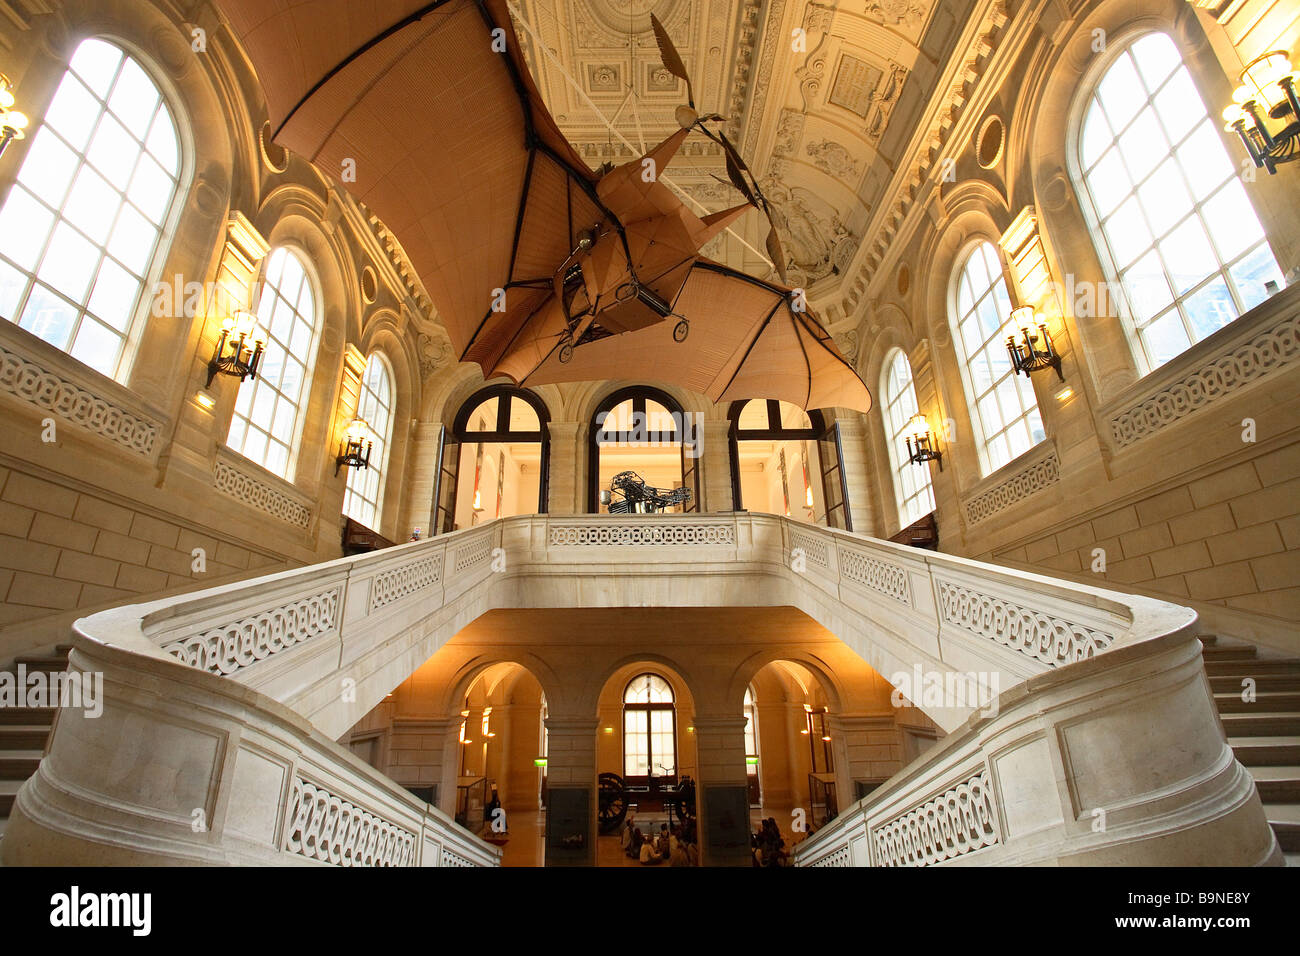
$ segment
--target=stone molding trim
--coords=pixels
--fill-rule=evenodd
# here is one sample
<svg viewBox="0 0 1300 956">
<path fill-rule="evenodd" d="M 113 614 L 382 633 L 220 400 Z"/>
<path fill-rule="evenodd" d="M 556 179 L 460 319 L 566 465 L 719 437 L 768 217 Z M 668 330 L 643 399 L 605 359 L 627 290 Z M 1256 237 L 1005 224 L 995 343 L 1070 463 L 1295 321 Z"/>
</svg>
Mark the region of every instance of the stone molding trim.
<svg viewBox="0 0 1300 956">
<path fill-rule="evenodd" d="M 942 621 L 988 639 L 1050 666 L 1058 667 L 1095 656 L 1108 648 L 1117 638 L 1113 635 L 1021 606 L 1004 599 L 981 593 L 964 586 L 941 580 L 939 584 L 939 601 Z"/>
<path fill-rule="evenodd" d="M 0 346 L 0 390 L 113 442 L 134 453 L 146 457 L 152 457 L 162 427 L 160 423 L 146 419 L 94 393 L 81 385 L 48 370 L 15 352 Z"/>
<path fill-rule="evenodd" d="M 1123 449 L 1147 437 L 1277 369 L 1294 362 L 1300 353 L 1300 310 L 1284 316 L 1280 321 L 1233 348 L 1208 359 L 1180 380 L 1164 387 L 1131 405 L 1109 419 L 1109 427 L 1116 449 Z"/>
<path fill-rule="evenodd" d="M 884 867 L 929 866 L 1001 843 L 1001 838 L 987 770 L 982 768 L 970 777 L 931 799 L 883 824 L 872 832 L 876 865 Z"/>
<path fill-rule="evenodd" d="M 415 865 L 415 834 L 386 820 L 295 775 L 291 796 L 284 843 L 284 850 L 314 860 L 342 867 L 410 867 Z"/>
<path fill-rule="evenodd" d="M 875 559 L 864 553 L 851 548 L 840 548 L 840 572 L 843 577 L 860 584 L 895 600 L 908 607 L 912 607 L 912 598 L 906 572 L 903 568 Z"/>
<path fill-rule="evenodd" d="M 163 644 L 161 649 L 184 663 L 217 675 L 227 676 L 323 634 L 337 630 L 341 588 L 337 585 L 324 591 L 191 636 Z"/>
<path fill-rule="evenodd" d="M 369 611 L 376 610 L 440 582 L 442 569 L 441 555 L 420 558 L 378 574 L 374 577 L 370 592 Z"/>
<path fill-rule="evenodd" d="M 299 528 L 308 529 L 312 518 L 311 508 L 263 480 L 240 469 L 230 462 L 219 458 L 214 464 L 213 483 L 215 488 L 228 496 Z"/>
<path fill-rule="evenodd" d="M 675 523 L 668 524 L 629 523 L 589 525 L 577 524 L 550 524 L 549 546 L 594 546 L 697 545 L 710 546 L 735 544 L 734 528 L 731 524 Z"/>
<path fill-rule="evenodd" d="M 1060 477 L 1059 459 L 1055 450 L 990 488 L 964 501 L 968 523 L 973 524 L 978 523 L 1059 481 Z"/>
</svg>

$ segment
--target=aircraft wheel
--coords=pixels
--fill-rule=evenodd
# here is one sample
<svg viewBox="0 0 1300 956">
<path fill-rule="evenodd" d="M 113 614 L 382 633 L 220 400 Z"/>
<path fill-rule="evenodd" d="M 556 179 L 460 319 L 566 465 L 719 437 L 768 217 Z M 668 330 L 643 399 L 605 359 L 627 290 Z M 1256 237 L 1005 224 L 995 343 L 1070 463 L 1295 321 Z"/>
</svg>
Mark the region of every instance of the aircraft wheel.
<svg viewBox="0 0 1300 956">
<path fill-rule="evenodd" d="M 572 358 L 574 349 L 572 344 L 566 342 L 560 349 L 558 357 L 560 363 L 567 364 Z"/>
<path fill-rule="evenodd" d="M 674 328 L 673 333 L 674 340 L 679 343 L 683 342 L 687 337 L 689 333 L 689 323 L 684 319 L 678 322 Z"/>
</svg>

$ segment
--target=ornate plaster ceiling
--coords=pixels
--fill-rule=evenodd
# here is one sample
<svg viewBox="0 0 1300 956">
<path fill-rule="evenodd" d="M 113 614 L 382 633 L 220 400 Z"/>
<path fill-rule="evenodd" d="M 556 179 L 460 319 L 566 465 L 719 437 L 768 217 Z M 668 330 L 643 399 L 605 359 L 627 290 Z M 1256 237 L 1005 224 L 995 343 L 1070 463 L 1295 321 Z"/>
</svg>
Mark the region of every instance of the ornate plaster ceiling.
<svg viewBox="0 0 1300 956">
<path fill-rule="evenodd" d="M 887 187 L 939 73 L 938 52 L 947 52 L 946 36 L 957 34 L 972 5 L 970 0 L 841 0 L 830 4 L 804 0 L 512 0 L 517 29 L 539 88 L 562 129 L 590 165 L 627 162 L 676 128 L 672 110 L 686 99 L 684 85 L 663 69 L 648 17 L 652 11 L 664 23 L 692 76 L 698 108 L 728 117 L 728 132 L 772 199 L 791 268 L 790 283 L 807 287 L 815 300 L 833 294 L 857 253 L 872 212 Z M 666 175 L 710 212 L 739 201 L 739 193 L 714 177 L 725 177 L 721 152 L 701 136 L 694 139 Z M 758 253 L 766 226 L 755 213 L 744 218 L 736 230 L 753 248 L 731 235 L 719 236 L 704 253 L 729 265 L 763 276 L 770 270 Z"/>
</svg>

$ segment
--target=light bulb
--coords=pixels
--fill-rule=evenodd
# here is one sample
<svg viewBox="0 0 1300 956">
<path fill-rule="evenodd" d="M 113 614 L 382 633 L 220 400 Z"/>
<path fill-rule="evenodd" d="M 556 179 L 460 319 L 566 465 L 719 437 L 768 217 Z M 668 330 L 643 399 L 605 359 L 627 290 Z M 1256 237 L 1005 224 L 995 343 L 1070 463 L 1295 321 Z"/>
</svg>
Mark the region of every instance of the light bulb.
<svg viewBox="0 0 1300 956">
<path fill-rule="evenodd" d="M 1015 309 L 1011 314 L 1010 320 L 1022 333 L 1031 332 L 1034 327 L 1035 314 L 1032 307 L 1026 306 Z"/>
<path fill-rule="evenodd" d="M 9 87 L 0 87 L 0 108 L 7 109 L 14 106 L 15 98 Z"/>
<path fill-rule="evenodd" d="M 29 119 L 24 113 L 17 111 L 9 111 L 4 115 L 3 125 L 7 128 L 20 132 L 26 129 L 29 123 Z"/>
<path fill-rule="evenodd" d="M 910 418 L 904 430 L 904 436 L 910 438 L 914 441 L 919 441 L 924 438 L 928 437 L 930 431 L 926 420 L 923 414 L 918 414 Z"/>
</svg>

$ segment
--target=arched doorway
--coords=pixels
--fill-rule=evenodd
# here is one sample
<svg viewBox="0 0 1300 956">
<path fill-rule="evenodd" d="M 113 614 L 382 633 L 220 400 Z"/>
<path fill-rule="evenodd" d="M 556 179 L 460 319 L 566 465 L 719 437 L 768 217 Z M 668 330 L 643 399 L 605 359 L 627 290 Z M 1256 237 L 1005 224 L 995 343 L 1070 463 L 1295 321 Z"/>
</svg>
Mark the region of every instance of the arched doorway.
<svg viewBox="0 0 1300 956">
<path fill-rule="evenodd" d="M 597 408 L 590 423 L 588 491 L 588 512 L 609 513 L 608 505 L 600 503 L 600 491 L 610 489 L 613 477 L 625 471 L 635 472 L 647 485 L 666 490 L 684 487 L 690 490 L 690 498 L 682 505 L 669 508 L 670 512 L 695 512 L 700 510 L 697 463 L 702 447 L 702 436 L 678 403 L 668 393 L 646 386 L 635 386 L 619 390 L 606 397 Z"/>
<path fill-rule="evenodd" d="M 549 449 L 549 415 L 543 402 L 531 391 L 506 385 L 492 385 L 479 390 L 462 405 L 440 452 L 440 467 L 435 495 L 438 505 L 436 532 L 441 533 L 467 528 L 492 519 L 522 514 L 547 512 Z"/>
<path fill-rule="evenodd" d="M 845 480 L 838 422 L 828 428 L 819 410 L 805 411 L 792 404 L 772 399 L 756 399 L 733 402 L 729 410 L 733 508 L 779 514 L 807 522 L 852 530 Z"/>
</svg>

